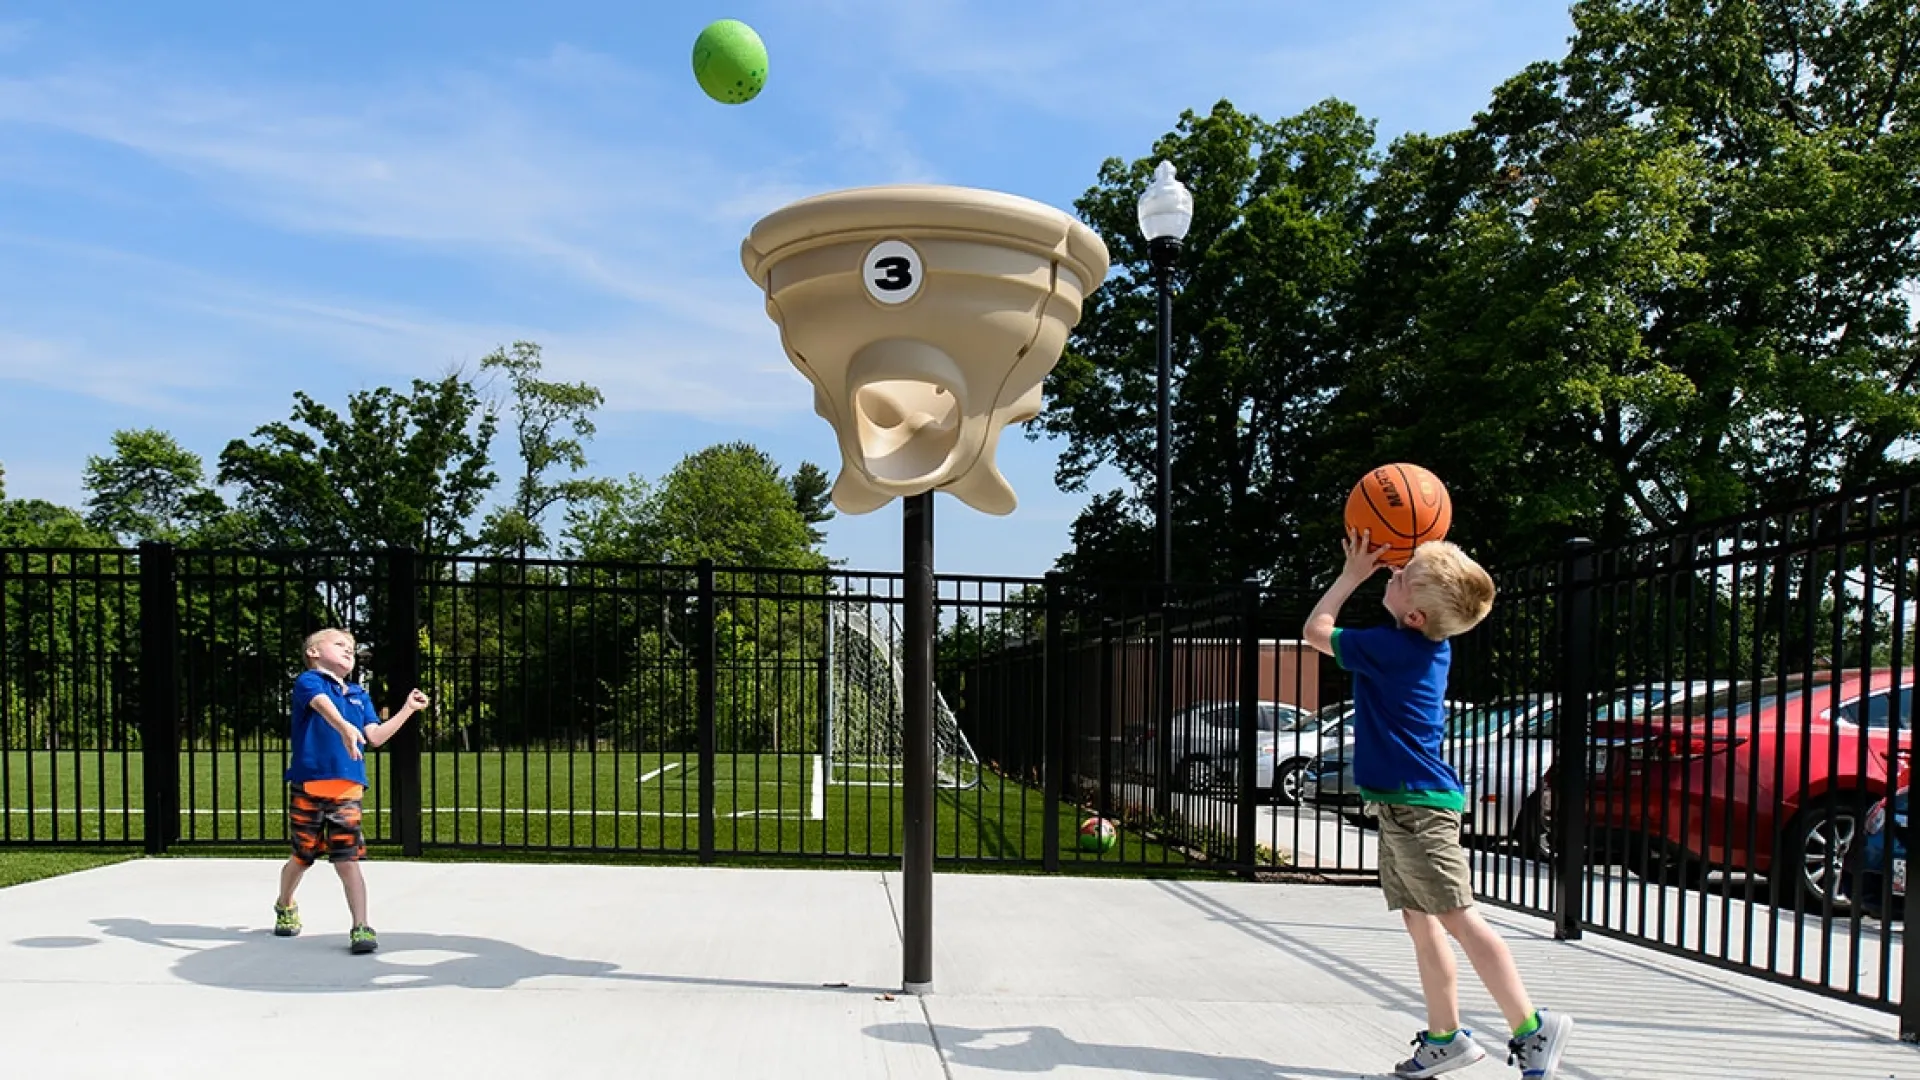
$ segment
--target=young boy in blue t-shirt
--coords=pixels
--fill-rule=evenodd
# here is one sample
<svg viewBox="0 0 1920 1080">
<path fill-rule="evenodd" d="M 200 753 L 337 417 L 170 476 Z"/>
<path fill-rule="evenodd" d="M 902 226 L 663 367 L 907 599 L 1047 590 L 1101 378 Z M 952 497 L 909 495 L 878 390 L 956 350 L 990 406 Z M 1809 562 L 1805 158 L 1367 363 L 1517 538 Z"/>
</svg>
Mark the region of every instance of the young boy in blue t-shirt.
<svg viewBox="0 0 1920 1080">
<path fill-rule="evenodd" d="M 290 763 L 284 774 L 288 789 L 292 855 L 280 872 L 280 891 L 275 903 L 275 936 L 291 937 L 301 932 L 301 920 L 293 896 L 306 871 L 321 854 L 326 855 L 341 880 L 351 914 L 350 951 L 359 955 L 376 950 L 378 937 L 367 922 L 366 886 L 359 864 L 365 853 L 361 801 L 368 781 L 361 746 L 385 744 L 414 713 L 429 706 L 429 698 L 418 689 L 411 691 L 403 708 L 382 723 L 364 687 L 347 681 L 357 663 L 354 638 L 343 630 L 325 628 L 308 636 L 304 649 L 308 669 L 296 678 L 292 692 Z"/>
<path fill-rule="evenodd" d="M 1368 535 L 1348 533 L 1344 570 L 1309 615 L 1303 640 L 1354 675 L 1354 774 L 1370 815 L 1378 818 L 1380 879 L 1389 910 L 1400 910 L 1413 943 L 1427 1011 L 1427 1028 L 1413 1039 L 1414 1055 L 1394 1068 L 1396 1077 L 1427 1078 L 1462 1068 L 1485 1058 L 1485 1052 L 1459 1024 L 1456 965 L 1447 935 L 1458 941 L 1512 1029 L 1509 1058 L 1528 1080 L 1554 1077 L 1573 1026 L 1571 1016 L 1533 1007 L 1507 946 L 1475 910 L 1468 863 L 1460 838 L 1465 797 L 1457 774 L 1441 755 L 1447 722 L 1443 705 L 1451 656 L 1449 639 L 1476 626 L 1491 610 L 1495 585 L 1482 568 L 1451 542 L 1421 543 L 1403 568 L 1392 571 L 1384 602 L 1394 624 L 1361 630 L 1337 630 L 1334 623 L 1345 600 L 1380 568 L 1380 549 L 1373 549 Z"/>
</svg>

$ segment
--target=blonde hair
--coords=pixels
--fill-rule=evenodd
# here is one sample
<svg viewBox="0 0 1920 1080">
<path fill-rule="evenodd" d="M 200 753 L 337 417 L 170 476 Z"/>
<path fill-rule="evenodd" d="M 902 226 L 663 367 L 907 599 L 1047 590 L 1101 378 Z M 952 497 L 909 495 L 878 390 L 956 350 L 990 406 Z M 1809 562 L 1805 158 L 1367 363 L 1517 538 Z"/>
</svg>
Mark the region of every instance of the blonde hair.
<svg viewBox="0 0 1920 1080">
<path fill-rule="evenodd" d="M 1455 544 L 1445 541 L 1429 541 L 1419 545 L 1404 569 L 1413 608 L 1425 614 L 1423 632 L 1430 640 L 1441 641 L 1473 629 L 1489 613 L 1495 596 L 1495 585 L 1484 569 Z"/>
<path fill-rule="evenodd" d="M 342 636 L 346 638 L 350 648 L 355 647 L 357 643 L 353 635 L 344 629 L 332 628 L 323 628 L 308 635 L 304 642 L 303 655 L 309 668 L 314 667 L 314 654 L 322 640 L 335 636 Z"/>
</svg>

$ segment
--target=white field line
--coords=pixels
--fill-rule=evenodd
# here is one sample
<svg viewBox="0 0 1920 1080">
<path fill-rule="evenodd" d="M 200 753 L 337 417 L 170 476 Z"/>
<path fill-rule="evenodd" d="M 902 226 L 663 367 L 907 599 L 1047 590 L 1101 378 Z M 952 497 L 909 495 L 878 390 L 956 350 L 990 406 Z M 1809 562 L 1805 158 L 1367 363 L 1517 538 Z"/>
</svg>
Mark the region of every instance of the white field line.
<svg viewBox="0 0 1920 1080">
<path fill-rule="evenodd" d="M 681 762 L 671 762 L 641 776 L 637 782 L 642 784 L 661 775 L 670 770 L 681 767 Z"/>
<path fill-rule="evenodd" d="M 699 818 L 699 811 L 570 809 L 561 808 L 444 807 L 422 807 L 422 814 L 456 815 L 461 814 L 520 814 L 530 816 L 590 817 L 600 816 L 619 817 Z M 17 815 L 40 814 L 63 818 L 106 815 L 144 815 L 144 808 L 95 808 L 51 810 L 47 809 L 8 808 L 4 813 Z M 196 816 L 249 815 L 280 817 L 284 812 L 280 808 L 182 808 L 182 813 Z M 716 815 L 731 818 L 760 817 L 789 817 L 800 820 L 804 815 L 799 810 L 750 809 Z M 387 815 L 392 812 L 385 808 L 363 808 L 363 816 Z"/>
</svg>

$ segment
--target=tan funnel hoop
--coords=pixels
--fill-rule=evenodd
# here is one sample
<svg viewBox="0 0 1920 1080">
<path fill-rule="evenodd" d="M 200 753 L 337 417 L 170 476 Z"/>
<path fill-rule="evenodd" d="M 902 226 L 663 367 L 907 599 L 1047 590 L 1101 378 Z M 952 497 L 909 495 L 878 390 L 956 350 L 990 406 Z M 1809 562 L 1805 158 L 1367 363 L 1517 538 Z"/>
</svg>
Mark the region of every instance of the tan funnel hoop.
<svg viewBox="0 0 1920 1080">
<path fill-rule="evenodd" d="M 815 387 L 815 409 L 835 430 L 843 462 L 832 493 L 835 506 L 851 514 L 871 512 L 897 497 L 943 489 L 984 513 L 1007 514 L 1017 501 L 994 461 L 1001 430 L 1038 415 L 1044 378 L 1056 363 L 1087 296 L 1103 282 L 1110 262 L 1105 245 L 1089 227 L 1051 206 L 1003 193 L 951 186 L 899 185 L 832 192 L 796 202 L 758 221 L 741 247 L 742 265 L 766 295 L 766 311 L 779 327 L 787 356 Z"/>
</svg>

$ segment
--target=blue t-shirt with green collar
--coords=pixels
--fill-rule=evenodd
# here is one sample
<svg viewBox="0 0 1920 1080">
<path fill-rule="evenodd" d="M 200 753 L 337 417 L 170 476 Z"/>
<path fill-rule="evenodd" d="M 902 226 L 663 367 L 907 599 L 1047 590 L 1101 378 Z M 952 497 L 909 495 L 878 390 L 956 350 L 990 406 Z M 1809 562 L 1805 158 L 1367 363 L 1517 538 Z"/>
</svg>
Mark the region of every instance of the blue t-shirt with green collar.
<svg viewBox="0 0 1920 1080">
<path fill-rule="evenodd" d="M 1445 694 L 1452 655 L 1449 641 L 1432 641 L 1418 631 L 1390 624 L 1361 630 L 1334 630 L 1332 638 L 1334 660 L 1354 676 L 1354 776 L 1364 798 L 1370 801 L 1432 806 L 1463 812 L 1466 798 L 1458 775 L 1442 755 L 1446 729 Z"/>
</svg>

